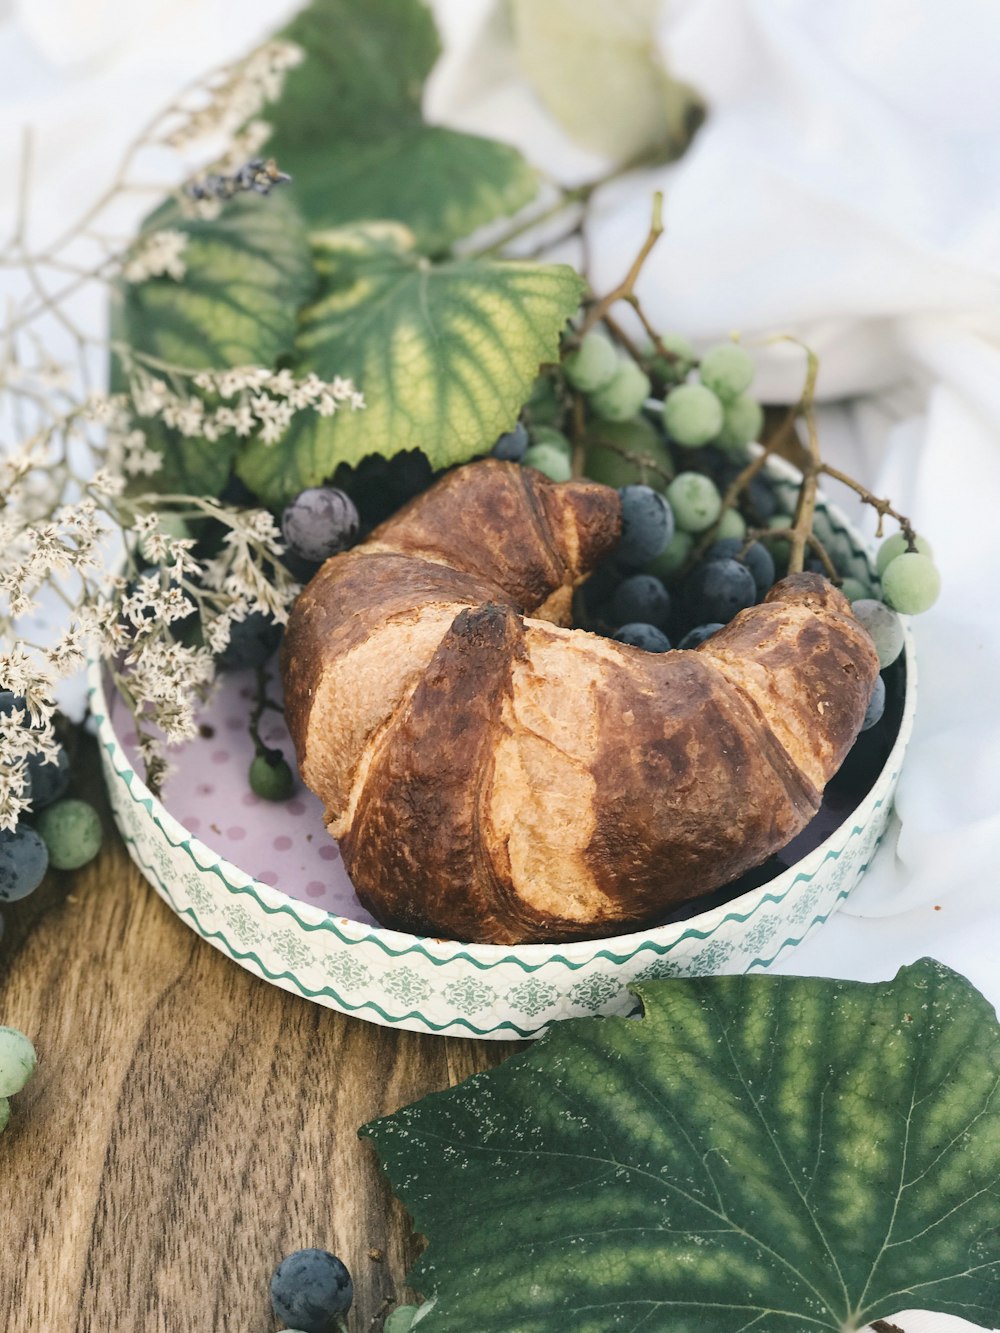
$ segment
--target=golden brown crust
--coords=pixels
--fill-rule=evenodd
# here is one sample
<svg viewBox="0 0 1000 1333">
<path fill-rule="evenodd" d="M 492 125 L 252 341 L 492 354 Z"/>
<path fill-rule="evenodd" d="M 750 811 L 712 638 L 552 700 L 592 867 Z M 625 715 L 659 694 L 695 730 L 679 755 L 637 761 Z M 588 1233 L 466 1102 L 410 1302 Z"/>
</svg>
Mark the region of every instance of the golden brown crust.
<svg viewBox="0 0 1000 1333">
<path fill-rule="evenodd" d="M 570 590 L 620 539 L 620 504 L 616 491 L 587 482 L 555 486 L 530 469 L 488 461 L 455 471 L 353 550 L 328 562 L 295 604 L 283 653 L 287 716 L 304 777 L 321 797 L 361 900 L 384 925 L 424 933 L 503 944 L 612 934 L 644 926 L 684 900 L 721 886 L 781 847 L 808 822 L 859 728 L 879 668 L 873 647 L 842 596 L 816 574 L 788 578 L 697 650 L 652 654 L 549 622 L 567 616 Z"/>
</svg>

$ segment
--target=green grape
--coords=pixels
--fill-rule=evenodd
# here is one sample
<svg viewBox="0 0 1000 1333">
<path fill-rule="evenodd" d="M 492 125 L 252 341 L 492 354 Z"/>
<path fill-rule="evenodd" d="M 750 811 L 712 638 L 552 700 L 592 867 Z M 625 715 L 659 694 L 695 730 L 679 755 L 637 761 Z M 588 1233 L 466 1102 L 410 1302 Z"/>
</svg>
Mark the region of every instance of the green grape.
<svg viewBox="0 0 1000 1333">
<path fill-rule="evenodd" d="M 0 1097 L 0 1134 L 4 1131 L 10 1119 L 10 1105 L 9 1100 L 5 1097 Z"/>
<path fill-rule="evenodd" d="M 927 610 L 937 601 L 941 586 L 940 574 L 930 557 L 919 552 L 905 552 L 889 562 L 882 574 L 882 591 L 885 602 L 895 611 L 909 615 L 918 614 Z"/>
<path fill-rule="evenodd" d="M 562 410 L 556 377 L 551 374 L 541 375 L 535 380 L 531 394 L 524 406 L 524 411 L 528 420 L 533 424 L 550 424 L 558 419 Z"/>
<path fill-rule="evenodd" d="M 667 333 L 660 338 L 660 342 L 667 351 L 675 354 L 678 360 L 670 360 L 657 353 L 655 344 L 648 343 L 645 352 L 651 373 L 666 384 L 679 384 L 684 382 L 697 360 L 696 354 L 690 342 L 679 334 Z"/>
<path fill-rule="evenodd" d="M 666 494 L 674 513 L 677 526 L 690 533 L 700 533 L 711 527 L 721 514 L 721 498 L 716 487 L 710 478 L 699 473 L 682 472 L 668 486 Z"/>
<path fill-rule="evenodd" d="M 572 445 L 564 433 L 550 426 L 537 426 L 531 430 L 531 444 L 535 446 L 543 445 L 555 448 L 562 452 L 568 460 L 572 458 Z"/>
<path fill-rule="evenodd" d="M 870 598 L 862 598 L 853 603 L 854 614 L 870 635 L 879 658 L 880 669 L 884 669 L 895 661 L 903 650 L 905 639 L 903 627 L 898 616 L 881 601 Z"/>
<path fill-rule="evenodd" d="M 391 1312 L 385 1321 L 383 1328 L 383 1333 L 408 1333 L 413 1323 L 418 1307 L 417 1306 L 399 1306 Z"/>
<path fill-rule="evenodd" d="M 644 572 L 650 573 L 663 580 L 669 580 L 682 569 L 686 563 L 694 544 L 693 536 L 679 527 L 675 527 L 674 534 L 664 550 L 644 567 Z"/>
<path fill-rule="evenodd" d="M 287 800 L 294 792 L 295 780 L 291 768 L 279 751 L 273 751 L 268 753 L 256 755 L 252 761 L 249 770 L 249 783 L 253 792 L 263 799 L 276 802 Z"/>
<path fill-rule="evenodd" d="M 888 536 L 879 546 L 876 555 L 876 565 L 877 573 L 881 576 L 888 564 L 900 555 L 908 551 L 906 539 L 901 531 Z M 929 558 L 933 559 L 933 550 L 929 542 L 921 536 L 917 536 L 915 540 L 916 550 Z"/>
<path fill-rule="evenodd" d="M 752 358 L 736 343 L 725 343 L 713 347 L 702 357 L 699 369 L 700 381 L 724 402 L 730 402 L 742 395 L 752 382 L 755 370 Z"/>
<path fill-rule="evenodd" d="M 764 413 L 762 407 L 753 399 L 744 394 L 723 405 L 724 416 L 722 429 L 714 442 L 724 449 L 737 449 L 760 439 L 764 423 Z"/>
<path fill-rule="evenodd" d="M 651 387 L 649 378 L 637 363 L 627 356 L 619 360 L 614 376 L 597 390 L 588 394 L 589 403 L 594 412 L 603 419 L 617 422 L 626 421 L 639 413 L 650 393 Z"/>
<path fill-rule="evenodd" d="M 9 1027 L 0 1027 L 0 1097 L 7 1098 L 20 1092 L 33 1074 L 37 1064 L 36 1052 L 30 1040 L 17 1029 Z"/>
<path fill-rule="evenodd" d="M 870 589 L 859 579 L 850 576 L 843 579 L 840 586 L 840 590 L 846 599 L 853 604 L 858 601 L 870 598 Z"/>
<path fill-rule="evenodd" d="M 765 538 L 761 539 L 778 564 L 787 565 L 790 554 L 790 544 L 787 538 Z M 791 528 L 794 524 L 794 520 L 791 515 L 779 513 L 771 516 L 766 523 L 767 527 L 773 529 L 782 529 Z"/>
<path fill-rule="evenodd" d="M 633 484 L 644 484 L 661 491 L 674 471 L 669 450 L 656 430 L 644 417 L 634 417 L 627 422 L 596 422 L 588 432 L 583 473 L 589 478 L 615 488 Z M 638 460 L 649 459 L 649 464 L 623 457 L 618 449 Z"/>
<path fill-rule="evenodd" d="M 56 869 L 71 870 L 82 867 L 98 854 L 102 841 L 102 828 L 97 811 L 87 802 L 72 797 L 58 801 L 44 809 L 37 819 L 36 830 L 48 849 L 50 865 Z"/>
<path fill-rule="evenodd" d="M 716 534 L 716 540 L 731 538 L 743 539 L 746 535 L 747 525 L 742 515 L 735 508 L 729 507 L 723 511 L 721 516 Z"/>
<path fill-rule="evenodd" d="M 698 447 L 706 444 L 716 438 L 723 426 L 723 405 L 714 393 L 703 385 L 685 384 L 671 390 L 664 401 L 663 412 L 663 422 L 669 436 L 678 444 L 685 447 Z"/>
<path fill-rule="evenodd" d="M 609 382 L 618 371 L 618 353 L 609 339 L 595 329 L 584 336 L 579 346 L 563 360 L 562 367 L 567 380 L 577 390 L 587 393 L 593 392 Z"/>
<path fill-rule="evenodd" d="M 553 481 L 562 482 L 570 480 L 572 473 L 571 461 L 560 448 L 550 443 L 529 446 L 521 461 L 523 465 L 533 467 Z"/>
</svg>

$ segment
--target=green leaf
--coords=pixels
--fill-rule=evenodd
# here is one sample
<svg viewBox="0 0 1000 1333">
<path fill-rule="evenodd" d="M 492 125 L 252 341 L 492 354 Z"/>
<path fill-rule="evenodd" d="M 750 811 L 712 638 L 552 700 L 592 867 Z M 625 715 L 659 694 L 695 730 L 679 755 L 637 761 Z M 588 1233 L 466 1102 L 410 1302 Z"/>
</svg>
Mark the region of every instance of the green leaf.
<svg viewBox="0 0 1000 1333">
<path fill-rule="evenodd" d="M 562 1022 L 525 1054 L 365 1128 L 429 1247 L 407 1281 L 435 1301 L 424 1322 L 428 1333 L 513 1333 L 607 1333 L 615 1329 L 678 1333 L 849 1333 L 909 1307 L 944 1312 L 993 1328 L 1000 1318 L 1000 1030 L 990 1005 L 966 980 L 938 963 L 923 959 L 883 985 L 760 975 L 655 982 L 635 987 L 646 1012 L 641 1020 L 602 1018 Z"/>
<path fill-rule="evenodd" d="M 189 236 L 183 255 L 186 271 L 181 281 L 163 276 L 135 284 L 119 283 L 112 302 L 112 342 L 124 343 L 136 354 L 188 370 L 257 365 L 269 367 L 294 347 L 297 308 L 311 295 L 315 280 L 308 240 L 295 206 L 286 196 L 276 192 L 266 197 L 253 194 L 236 196 L 214 220 L 187 219 L 173 202 L 164 205 L 145 221 L 143 235 L 170 227 Z M 135 489 L 217 495 L 230 474 L 239 443 L 233 434 L 213 442 L 185 436 L 157 421 L 138 420 L 135 424 L 145 431 L 148 445 L 162 454 L 163 466 L 154 476 L 137 478 Z M 117 356 L 112 364 L 112 388 L 123 389 L 127 383 Z"/>
<path fill-rule="evenodd" d="M 144 223 L 143 233 L 169 228 L 183 232 L 189 239 L 182 258 L 187 269 L 182 280 L 160 277 L 120 287 L 120 327 L 124 339 L 134 350 L 187 369 L 214 369 L 251 365 L 270 366 L 293 346 L 297 310 L 309 296 L 314 282 L 308 240 L 292 200 L 278 191 L 266 197 L 254 194 L 239 195 L 227 203 L 219 217 L 213 220 L 184 219 L 175 203 L 164 205 Z"/>
<path fill-rule="evenodd" d="M 293 177 L 293 190 L 312 226 L 329 228 L 360 220 L 397 219 L 410 227 L 424 251 L 437 254 L 490 220 L 516 211 L 535 196 L 538 177 L 516 150 L 498 142 L 423 124 L 420 107 L 423 85 L 441 49 L 432 17 L 419 0 L 315 0 L 283 32 L 306 51 L 306 60 L 288 75 L 283 96 L 267 116 L 275 129 L 267 148 Z"/>
<path fill-rule="evenodd" d="M 301 314 L 294 368 L 299 375 L 314 371 L 328 381 L 339 375 L 350 377 L 366 397 L 367 409 L 355 414 L 345 408 L 329 419 L 303 413 L 276 447 L 252 439 L 238 465 L 243 480 L 270 503 L 277 503 L 329 477 L 339 463 L 354 464 L 373 452 L 388 456 L 419 448 L 435 468 L 450 466 L 488 450 L 498 435 L 513 425 L 542 362 L 557 360 L 560 333 L 582 298 L 584 282 L 569 267 L 522 262 L 462 260 L 433 265 L 413 249 L 412 236 L 400 225 L 385 223 L 326 233 L 314 237 L 321 287 L 316 301 Z"/>
<path fill-rule="evenodd" d="M 522 70 L 543 103 L 573 138 L 586 148 L 619 163 L 646 156 L 669 161 L 683 153 L 704 116 L 704 103 L 691 87 L 669 76 L 656 47 L 656 30 L 662 19 L 662 0 L 511 0 L 516 48 Z"/>
</svg>

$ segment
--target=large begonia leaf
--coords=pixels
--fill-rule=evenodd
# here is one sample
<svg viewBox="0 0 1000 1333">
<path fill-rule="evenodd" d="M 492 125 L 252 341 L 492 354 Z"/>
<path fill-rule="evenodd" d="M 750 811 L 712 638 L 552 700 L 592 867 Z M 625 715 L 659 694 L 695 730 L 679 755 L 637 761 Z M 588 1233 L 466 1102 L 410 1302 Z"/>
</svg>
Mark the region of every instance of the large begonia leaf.
<svg viewBox="0 0 1000 1333">
<path fill-rule="evenodd" d="M 252 439 L 239 458 L 240 476 L 266 501 L 275 505 L 331 476 L 339 463 L 355 464 L 367 455 L 421 450 L 435 468 L 446 467 L 487 451 L 501 432 L 512 427 L 543 362 L 558 360 L 560 333 L 583 297 L 584 281 L 568 266 L 480 259 L 432 264 L 414 249 L 412 235 L 400 225 L 383 222 L 314 235 L 320 286 L 316 300 L 302 312 L 293 363 L 297 375 L 315 372 L 326 380 L 345 375 L 363 392 L 367 405 L 365 412 L 340 411 L 331 418 L 302 413 L 276 446 Z"/>
<path fill-rule="evenodd" d="M 422 87 L 441 50 L 432 15 L 420 0 L 314 0 L 282 32 L 305 51 L 304 63 L 289 73 L 281 100 L 266 113 L 275 130 L 267 148 L 293 178 L 292 190 L 311 226 L 321 228 L 386 218 L 406 223 L 425 252 L 438 255 L 485 223 L 518 210 L 536 195 L 538 176 L 517 151 L 504 143 L 425 124 L 421 112 Z"/>
<path fill-rule="evenodd" d="M 1000 1036 L 994 1010 L 967 981 L 937 962 L 922 960 L 880 985 L 791 977 L 733 976 L 654 982 L 635 987 L 645 1011 L 641 1020 L 599 1018 L 561 1022 L 524 1054 L 366 1127 L 398 1193 L 430 1243 L 409 1280 L 432 1301 L 417 1320 L 422 1333 L 611 1333 L 611 1329 L 652 1333 L 848 1333 L 909 1308 L 947 1312 L 992 1329 L 1000 1320 Z"/>
</svg>

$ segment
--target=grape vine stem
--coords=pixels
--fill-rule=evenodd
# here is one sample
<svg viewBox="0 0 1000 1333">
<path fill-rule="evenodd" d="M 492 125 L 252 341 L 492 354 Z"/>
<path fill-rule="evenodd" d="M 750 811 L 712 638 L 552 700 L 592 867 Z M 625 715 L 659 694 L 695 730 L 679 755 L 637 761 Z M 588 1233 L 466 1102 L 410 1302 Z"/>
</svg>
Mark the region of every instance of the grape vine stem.
<svg viewBox="0 0 1000 1333">
<path fill-rule="evenodd" d="M 638 311 L 638 304 L 634 294 L 634 286 L 649 255 L 664 231 L 662 216 L 663 194 L 658 190 L 653 196 L 651 225 L 645 240 L 623 280 L 609 292 L 591 305 L 578 332 L 578 338 L 582 337 L 599 322 L 604 319 L 613 305 L 621 300 L 629 302 Z"/>
<path fill-rule="evenodd" d="M 912 551 L 917 549 L 915 544 L 916 534 L 909 519 L 894 509 L 889 501 L 877 497 L 862 484 L 832 465 L 822 462 L 819 467 L 819 471 L 855 491 L 863 501 L 875 509 L 879 515 L 879 521 L 875 536 L 881 538 L 884 518 L 888 515 L 897 522 L 907 542 L 907 550 Z"/>
<path fill-rule="evenodd" d="M 803 479 L 800 488 L 792 527 L 789 561 L 789 574 L 800 573 L 804 569 L 805 549 L 810 537 L 815 511 L 819 474 L 823 466 L 815 420 L 814 407 L 815 388 L 819 367 L 818 357 L 810 348 L 804 347 L 807 358 L 807 374 L 798 409 L 806 424 L 806 454 L 803 460 Z"/>
</svg>

